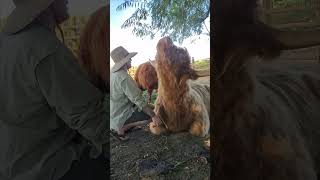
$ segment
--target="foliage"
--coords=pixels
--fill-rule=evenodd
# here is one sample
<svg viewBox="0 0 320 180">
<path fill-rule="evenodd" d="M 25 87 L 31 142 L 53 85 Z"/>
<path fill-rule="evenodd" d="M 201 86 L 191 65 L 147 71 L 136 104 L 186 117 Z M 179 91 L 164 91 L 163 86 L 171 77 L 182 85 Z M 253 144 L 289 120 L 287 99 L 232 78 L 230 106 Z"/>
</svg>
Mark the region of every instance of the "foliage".
<svg viewBox="0 0 320 180">
<path fill-rule="evenodd" d="M 273 7 L 276 8 L 287 8 L 299 5 L 299 4 L 303 4 L 303 3 L 308 0 L 273 0 Z"/>
<path fill-rule="evenodd" d="M 316 9 L 314 8 L 317 6 L 316 1 L 306 0 L 272 0 L 272 8 L 277 9 L 283 9 L 283 11 L 279 11 L 272 14 L 271 15 L 269 19 L 272 23 L 273 24 L 278 24 L 299 23 L 315 23 L 319 21 L 319 15 Z M 285 9 L 290 9 L 286 11 Z"/>
<path fill-rule="evenodd" d="M 151 104 L 155 105 L 154 104 L 156 99 L 158 95 L 158 94 L 154 89 L 152 95 L 151 100 Z M 144 99 L 148 100 L 149 98 L 149 96 L 147 90 L 145 90 L 144 92 L 143 90 L 143 95 Z"/>
<path fill-rule="evenodd" d="M 129 75 L 133 78 L 134 78 L 135 73 L 138 67 L 132 66 L 128 71 Z"/>
<path fill-rule="evenodd" d="M 198 70 L 201 69 L 209 69 L 210 67 L 210 60 L 198 60 L 196 61 L 192 64 L 192 66 L 193 68 Z"/>
<path fill-rule="evenodd" d="M 122 28 L 133 28 L 132 33 L 139 37 L 151 36 L 149 37 L 152 38 L 159 32 L 163 36 L 169 36 L 175 41 L 177 40 L 180 44 L 185 39 L 194 35 L 200 35 L 206 29 L 207 33 L 203 33 L 209 35 L 210 33 L 204 22 L 210 15 L 210 7 L 209 9 L 210 1 L 208 0 L 159 0 L 155 1 L 149 0 L 125 0 L 122 4 L 117 7 L 117 10 L 123 10 L 129 7 L 132 7 L 136 9 L 134 13 L 122 24 Z"/>
</svg>

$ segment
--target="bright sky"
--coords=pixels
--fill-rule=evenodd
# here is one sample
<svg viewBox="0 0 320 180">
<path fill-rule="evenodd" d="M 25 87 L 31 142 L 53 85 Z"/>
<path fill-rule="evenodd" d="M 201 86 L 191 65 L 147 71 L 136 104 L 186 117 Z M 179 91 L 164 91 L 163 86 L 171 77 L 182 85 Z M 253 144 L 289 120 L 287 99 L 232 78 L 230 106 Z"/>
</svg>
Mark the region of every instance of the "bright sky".
<svg viewBox="0 0 320 180">
<path fill-rule="evenodd" d="M 133 8 L 127 9 L 120 11 L 116 11 L 116 7 L 124 1 L 122 0 L 111 0 L 110 7 L 110 13 L 111 17 L 110 22 L 110 51 L 119 46 L 123 46 L 125 48 L 130 52 L 139 52 L 136 56 L 132 58 L 132 65 L 135 66 L 147 61 L 149 59 L 153 60 L 155 56 L 156 52 L 156 45 L 158 41 L 161 37 L 158 34 L 152 41 L 148 36 L 143 39 L 132 34 L 132 29 L 121 29 L 122 23 L 131 16 L 135 9 Z M 174 42 L 176 45 L 187 48 L 191 57 L 194 57 L 195 60 L 199 59 L 208 58 L 210 57 L 210 37 L 205 35 L 196 36 L 186 39 L 181 45 L 176 42 Z M 209 17 L 206 21 L 206 24 L 209 30 L 210 28 Z M 113 66 L 113 61 L 110 56 L 110 66 Z M 199 38 L 193 43 L 191 43 L 191 40 L 197 38 Z"/>
</svg>

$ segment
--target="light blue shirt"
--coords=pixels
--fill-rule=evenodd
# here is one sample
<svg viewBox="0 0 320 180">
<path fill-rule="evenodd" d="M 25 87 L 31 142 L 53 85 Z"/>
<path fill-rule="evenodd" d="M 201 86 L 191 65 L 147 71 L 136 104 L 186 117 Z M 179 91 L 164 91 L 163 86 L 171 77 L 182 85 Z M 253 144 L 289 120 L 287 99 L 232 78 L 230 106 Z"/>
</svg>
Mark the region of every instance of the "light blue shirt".
<svg viewBox="0 0 320 180">
<path fill-rule="evenodd" d="M 143 107 L 147 106 L 147 101 L 143 98 L 142 93 L 137 84 L 128 73 L 127 71 L 123 70 L 119 70 L 111 74 L 110 83 L 110 128 L 115 130 L 119 130 L 124 124 L 127 119 L 131 116 L 133 112 L 137 110 L 141 111 Z"/>
</svg>

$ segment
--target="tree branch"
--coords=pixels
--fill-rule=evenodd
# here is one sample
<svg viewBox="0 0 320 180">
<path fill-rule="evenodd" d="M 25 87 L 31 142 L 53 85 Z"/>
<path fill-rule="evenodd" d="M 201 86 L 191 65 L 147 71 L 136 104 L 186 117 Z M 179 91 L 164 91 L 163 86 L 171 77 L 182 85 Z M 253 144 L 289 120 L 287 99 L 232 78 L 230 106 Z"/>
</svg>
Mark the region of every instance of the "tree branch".
<svg viewBox="0 0 320 180">
<path fill-rule="evenodd" d="M 210 35 L 210 31 L 207 27 L 204 21 L 203 22 L 203 23 L 208 33 L 208 35 Z"/>
</svg>

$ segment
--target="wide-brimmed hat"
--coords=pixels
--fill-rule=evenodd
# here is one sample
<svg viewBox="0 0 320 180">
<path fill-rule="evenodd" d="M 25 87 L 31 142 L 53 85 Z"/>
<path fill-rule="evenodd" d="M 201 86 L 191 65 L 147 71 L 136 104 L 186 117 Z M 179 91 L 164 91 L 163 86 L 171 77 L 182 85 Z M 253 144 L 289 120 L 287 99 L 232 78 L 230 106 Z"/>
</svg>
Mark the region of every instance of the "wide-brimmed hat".
<svg viewBox="0 0 320 180">
<path fill-rule="evenodd" d="M 38 15 L 49 7 L 54 1 L 55 0 L 13 0 L 14 5 L 15 3 L 15 8 L 8 17 L 5 25 L 3 28 L 3 32 L 10 34 L 12 34 L 16 33 L 24 28 L 32 22 Z"/>
<path fill-rule="evenodd" d="M 138 52 L 133 52 L 129 53 L 126 49 L 121 46 L 120 46 L 116 48 L 111 52 L 111 56 L 115 64 L 114 65 L 111 70 L 112 72 L 116 72 L 117 71 L 128 62 L 130 61 L 132 57 L 134 57 L 137 53 Z"/>
</svg>

